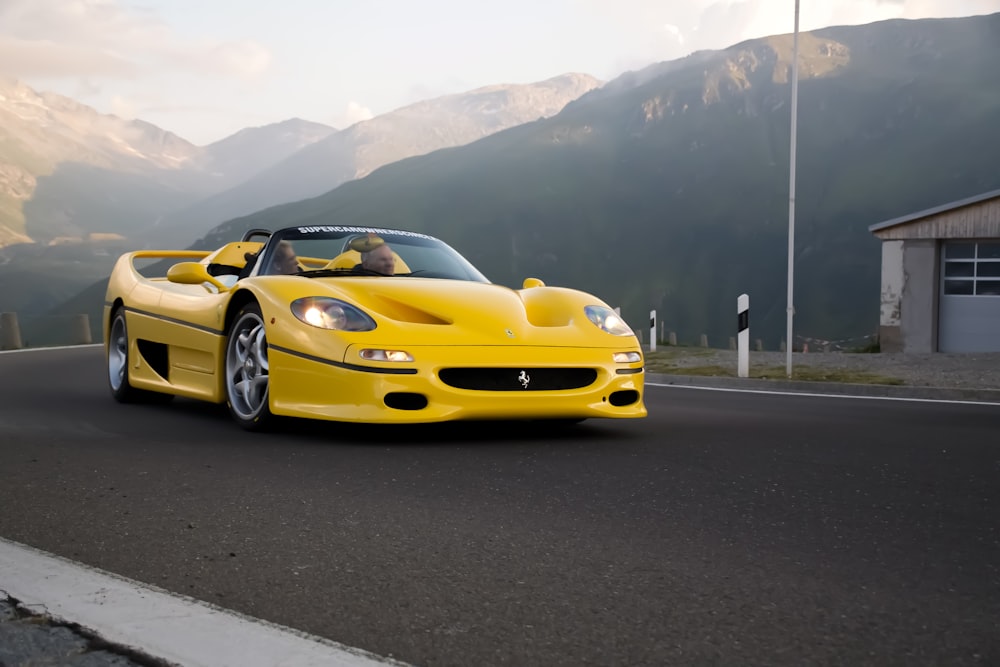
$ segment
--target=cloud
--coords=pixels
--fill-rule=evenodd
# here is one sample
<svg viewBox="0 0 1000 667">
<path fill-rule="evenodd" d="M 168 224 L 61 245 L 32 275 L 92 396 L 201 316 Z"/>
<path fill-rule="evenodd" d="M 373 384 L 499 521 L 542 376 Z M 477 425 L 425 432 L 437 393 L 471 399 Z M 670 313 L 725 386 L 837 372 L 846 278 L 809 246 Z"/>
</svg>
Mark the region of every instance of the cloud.
<svg viewBox="0 0 1000 667">
<path fill-rule="evenodd" d="M 891 0 L 803 0 L 800 4 L 799 27 L 803 32 L 835 25 L 857 25 L 898 18 L 913 19 L 935 16 L 969 16 L 1000 11 L 1000 0 Z M 695 48 L 722 48 L 745 40 L 769 35 L 791 33 L 794 29 L 794 4 L 788 0 L 714 0 L 710 2 L 697 2 L 699 13 L 695 30 L 698 38 L 690 40 Z"/>
<path fill-rule="evenodd" d="M 348 127 L 358 122 L 368 120 L 374 117 L 373 112 L 368 108 L 355 101 L 350 101 L 345 111 L 334 125 L 341 129 Z"/>
<path fill-rule="evenodd" d="M 15 77 L 56 78 L 93 77 L 134 78 L 163 70 L 181 71 L 188 76 L 254 78 L 266 71 L 271 64 L 271 55 L 263 46 L 250 40 L 194 40 L 178 33 L 152 12 L 121 4 L 119 0 L 1 0 L 0 5 L 0 69 Z"/>
<path fill-rule="evenodd" d="M 681 30 L 678 26 L 671 24 L 665 24 L 663 27 L 664 32 L 675 40 L 682 45 L 685 43 L 685 39 Z"/>
<path fill-rule="evenodd" d="M 681 58 L 695 51 L 724 49 L 750 39 L 794 32 L 794 4 L 792 0 L 686 0 L 682 2 L 651 2 L 647 0 L 616 0 L 613 14 L 606 0 L 578 0 L 587 11 L 593 34 L 600 36 L 590 41 L 615 46 L 607 60 L 591 68 L 604 78 L 612 78 L 623 71 L 640 69 L 651 63 Z M 1000 11 L 1000 0 L 801 0 L 799 30 L 808 31 L 835 25 L 857 25 L 898 18 L 915 19 L 937 16 L 969 16 Z"/>
<path fill-rule="evenodd" d="M 111 113 L 121 118 L 128 120 L 136 118 L 136 105 L 123 96 L 116 95 L 111 97 Z"/>
<path fill-rule="evenodd" d="M 253 79 L 263 74 L 268 70 L 272 60 L 271 52 L 255 41 L 243 40 L 214 44 L 207 44 L 200 52 L 197 50 L 187 58 L 194 61 L 189 63 L 191 67 L 203 67 L 207 64 L 214 69 L 214 73 L 223 76 L 233 76 L 243 79 Z"/>
<path fill-rule="evenodd" d="M 11 45 L 34 49 L 35 54 L 50 51 L 53 55 L 49 61 L 59 62 L 65 70 L 87 70 L 94 60 L 108 59 L 127 60 L 129 54 L 138 48 L 148 50 L 169 40 L 169 31 L 165 25 L 151 16 L 135 11 L 129 12 L 117 6 L 113 0 L 4 0 L 0 5 L 0 36 Z M 77 64 L 72 59 L 58 56 L 66 54 L 90 54 Z"/>
<path fill-rule="evenodd" d="M 23 78 L 29 77 L 54 78 L 69 76 L 92 76 L 124 78 L 131 78 L 137 75 L 139 69 L 136 62 L 111 52 L 97 50 L 76 44 L 55 42 L 50 40 L 27 40 L 0 35 L 0 68 L 4 73 Z"/>
</svg>

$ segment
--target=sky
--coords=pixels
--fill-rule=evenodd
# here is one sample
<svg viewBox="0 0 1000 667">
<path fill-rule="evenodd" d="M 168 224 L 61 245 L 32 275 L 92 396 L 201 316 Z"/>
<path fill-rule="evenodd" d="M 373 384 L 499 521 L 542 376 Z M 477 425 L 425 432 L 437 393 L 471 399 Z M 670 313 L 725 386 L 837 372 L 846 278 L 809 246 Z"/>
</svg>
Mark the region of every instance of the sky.
<svg viewBox="0 0 1000 667">
<path fill-rule="evenodd" d="M 342 129 L 354 123 L 426 99 L 496 84 L 531 83 L 574 71 L 606 80 L 653 63 L 676 59 L 697 50 L 726 48 L 745 39 L 794 32 L 795 0 L 473 0 L 0 0 L 0 75 L 12 77 L 36 90 L 63 94 L 104 113 L 147 121 L 200 146 L 243 130 L 298 117 Z M 1000 12 L 1000 0 L 806 0 L 800 3 L 799 28 L 803 31 L 834 25 L 856 25 L 887 19 L 968 16 Z"/>
</svg>

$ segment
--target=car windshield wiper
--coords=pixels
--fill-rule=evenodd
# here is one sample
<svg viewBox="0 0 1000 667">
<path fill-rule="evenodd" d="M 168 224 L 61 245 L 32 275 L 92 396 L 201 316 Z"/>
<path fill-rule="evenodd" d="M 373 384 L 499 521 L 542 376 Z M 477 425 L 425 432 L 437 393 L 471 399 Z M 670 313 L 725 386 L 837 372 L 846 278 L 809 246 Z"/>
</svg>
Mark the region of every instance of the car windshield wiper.
<svg viewBox="0 0 1000 667">
<path fill-rule="evenodd" d="M 330 277 L 350 275 L 359 275 L 351 268 L 343 268 L 327 269 L 316 269 L 303 271 L 296 274 L 304 277 L 315 278 Z"/>
<path fill-rule="evenodd" d="M 346 268 L 318 269 L 303 271 L 297 274 L 304 277 L 313 278 L 335 277 L 348 276 L 375 276 L 386 277 L 385 275 L 378 272 L 358 267 Z"/>
<path fill-rule="evenodd" d="M 303 271 L 295 275 L 311 278 L 353 276 L 391 277 L 373 270 L 365 269 L 359 266 L 349 268 L 317 269 Z M 450 273 L 439 272 L 425 269 L 419 269 L 411 272 L 403 272 L 394 274 L 394 277 L 404 277 L 411 276 L 416 277 L 437 278 L 457 280 L 465 279 Z"/>
</svg>

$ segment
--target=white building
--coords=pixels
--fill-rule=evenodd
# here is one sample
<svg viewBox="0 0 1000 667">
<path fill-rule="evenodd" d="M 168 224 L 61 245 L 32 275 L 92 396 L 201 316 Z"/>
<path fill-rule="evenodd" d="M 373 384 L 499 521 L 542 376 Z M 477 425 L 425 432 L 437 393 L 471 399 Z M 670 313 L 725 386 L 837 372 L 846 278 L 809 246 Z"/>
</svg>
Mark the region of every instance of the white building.
<svg viewBox="0 0 1000 667">
<path fill-rule="evenodd" d="M 991 192 L 871 226 L 869 230 L 882 241 L 882 264 L 880 330 L 880 347 L 883 352 L 1000 352 L 1000 189 Z"/>
</svg>

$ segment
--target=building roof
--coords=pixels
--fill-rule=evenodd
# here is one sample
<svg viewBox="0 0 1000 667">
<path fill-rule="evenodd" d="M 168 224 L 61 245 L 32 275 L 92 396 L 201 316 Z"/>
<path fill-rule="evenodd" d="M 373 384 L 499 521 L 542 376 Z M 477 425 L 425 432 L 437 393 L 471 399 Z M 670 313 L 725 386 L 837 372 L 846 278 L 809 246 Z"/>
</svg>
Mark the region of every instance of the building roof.
<svg viewBox="0 0 1000 667">
<path fill-rule="evenodd" d="M 869 231 L 873 233 L 882 230 L 892 227 L 909 223 L 918 220 L 942 213 L 996 198 L 1000 198 L 1000 190 L 995 190 L 981 194 L 904 216 L 882 222 L 869 226 Z"/>
</svg>

